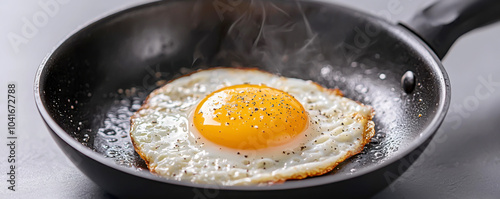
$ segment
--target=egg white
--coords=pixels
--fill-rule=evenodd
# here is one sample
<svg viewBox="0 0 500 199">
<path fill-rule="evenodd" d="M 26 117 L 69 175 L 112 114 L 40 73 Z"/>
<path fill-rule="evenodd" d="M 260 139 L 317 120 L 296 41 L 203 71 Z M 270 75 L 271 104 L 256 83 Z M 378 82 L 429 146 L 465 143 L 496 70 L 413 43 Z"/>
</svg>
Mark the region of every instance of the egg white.
<svg viewBox="0 0 500 199">
<path fill-rule="evenodd" d="M 282 182 L 288 179 L 300 179 L 310 176 L 320 175 L 330 171 L 339 163 L 355 154 L 359 153 L 374 134 L 374 124 L 371 120 L 374 114 L 373 109 L 342 96 L 338 90 L 326 89 L 313 82 L 298 79 L 281 77 L 257 70 L 222 68 L 218 68 L 198 72 L 177 79 L 152 92 L 140 110 L 132 116 L 130 133 L 135 149 L 147 163 L 150 170 L 158 175 L 171 179 L 208 184 L 233 185 L 244 185 Z M 247 150 L 233 149 L 215 144 L 204 138 L 192 124 L 192 113 L 199 101 L 212 92 L 225 87 L 244 83 L 257 84 L 263 84 L 286 92 L 295 97 L 304 107 L 308 112 L 310 124 L 306 130 L 291 142 L 280 146 L 265 149 Z"/>
</svg>

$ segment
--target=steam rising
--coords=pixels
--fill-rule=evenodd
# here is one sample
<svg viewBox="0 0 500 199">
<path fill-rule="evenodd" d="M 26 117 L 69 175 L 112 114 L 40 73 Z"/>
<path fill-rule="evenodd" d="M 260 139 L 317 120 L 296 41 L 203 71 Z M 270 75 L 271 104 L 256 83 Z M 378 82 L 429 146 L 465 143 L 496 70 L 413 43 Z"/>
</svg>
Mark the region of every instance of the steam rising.
<svg viewBox="0 0 500 199">
<path fill-rule="evenodd" d="M 299 2 L 290 2 L 277 5 L 271 1 L 259 1 L 255 0 L 243 5 L 243 2 L 231 12 L 226 15 L 225 20 L 230 22 L 222 42 L 222 50 L 216 55 L 218 62 L 224 62 L 231 59 L 231 65 L 236 66 L 253 66 L 258 65 L 263 66 L 266 70 L 280 74 L 287 73 L 292 76 L 296 76 L 295 72 L 300 73 L 301 70 L 288 70 L 292 68 L 299 69 L 302 67 L 308 67 L 315 62 L 319 61 L 319 45 L 317 37 L 319 35 L 313 31 L 301 5 Z M 284 70 L 286 64 L 287 71 Z"/>
</svg>

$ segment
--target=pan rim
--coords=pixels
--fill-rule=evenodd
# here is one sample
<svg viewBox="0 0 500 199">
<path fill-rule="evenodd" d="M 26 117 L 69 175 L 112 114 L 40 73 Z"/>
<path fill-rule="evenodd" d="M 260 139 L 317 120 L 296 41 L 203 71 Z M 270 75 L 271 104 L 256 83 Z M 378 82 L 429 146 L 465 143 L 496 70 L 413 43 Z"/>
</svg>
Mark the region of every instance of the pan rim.
<svg viewBox="0 0 500 199">
<path fill-rule="evenodd" d="M 331 184 L 363 176 L 381 169 L 399 161 L 414 151 L 435 134 L 443 121 L 450 105 L 451 95 L 451 89 L 448 75 L 441 62 L 441 61 L 428 45 L 418 37 L 403 27 L 367 13 L 335 3 L 316 0 L 308 2 L 328 4 L 339 7 L 344 8 L 374 19 L 387 28 L 403 32 L 397 37 L 408 37 L 407 42 L 413 46 L 417 46 L 423 49 L 416 49 L 417 52 L 425 52 L 424 54 L 419 53 L 428 60 L 432 60 L 431 68 L 437 72 L 438 78 L 442 89 L 440 95 L 439 104 L 437 108 L 436 115 L 425 129 L 421 133 L 421 137 L 417 140 L 410 142 L 404 151 L 399 151 L 387 160 L 379 164 L 367 168 L 363 168 L 352 174 L 344 174 L 326 175 L 294 181 L 287 181 L 286 183 L 269 186 L 260 186 L 256 185 L 246 186 L 229 186 L 200 184 L 166 179 L 153 175 L 147 171 L 137 172 L 137 170 L 119 165 L 115 163 L 111 160 L 94 151 L 78 142 L 59 126 L 55 120 L 51 117 L 42 100 L 40 83 L 42 75 L 46 73 L 47 63 L 59 48 L 74 35 L 90 27 L 130 11 L 160 4 L 165 1 L 156 1 L 135 5 L 130 5 L 124 9 L 113 10 L 105 15 L 93 19 L 71 32 L 48 53 L 39 66 L 35 75 L 34 90 L 35 103 L 39 113 L 44 121 L 53 133 L 69 146 L 94 161 L 113 169 L 133 176 L 167 184 L 183 186 L 196 188 L 226 190 L 249 191 L 273 191 L 304 188 Z"/>
</svg>

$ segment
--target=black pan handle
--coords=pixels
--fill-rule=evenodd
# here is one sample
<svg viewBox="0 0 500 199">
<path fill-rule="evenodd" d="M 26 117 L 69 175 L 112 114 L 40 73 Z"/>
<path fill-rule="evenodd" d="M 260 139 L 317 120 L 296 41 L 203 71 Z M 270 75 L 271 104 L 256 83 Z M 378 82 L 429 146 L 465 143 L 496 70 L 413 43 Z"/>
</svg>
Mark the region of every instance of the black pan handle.
<svg viewBox="0 0 500 199">
<path fill-rule="evenodd" d="M 454 42 L 462 35 L 473 29 L 490 24 L 499 20 L 500 20 L 500 0 L 438 0 L 414 16 L 410 21 L 405 24 L 401 24 L 416 34 L 428 44 L 434 51 L 441 60 L 444 57 Z"/>
</svg>

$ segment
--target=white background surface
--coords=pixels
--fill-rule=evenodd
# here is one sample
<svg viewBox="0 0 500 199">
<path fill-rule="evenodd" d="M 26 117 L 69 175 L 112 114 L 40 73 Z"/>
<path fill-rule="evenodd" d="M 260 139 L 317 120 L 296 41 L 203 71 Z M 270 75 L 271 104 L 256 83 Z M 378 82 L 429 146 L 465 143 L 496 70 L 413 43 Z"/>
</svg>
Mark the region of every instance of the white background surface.
<svg viewBox="0 0 500 199">
<path fill-rule="evenodd" d="M 21 35 L 25 20 L 32 21 L 32 17 L 43 11 L 39 4 L 50 0 L 5 0 L 0 2 L 0 164 L 0 198 L 54 198 L 106 198 L 111 197 L 87 178 L 67 159 L 52 139 L 36 110 L 33 94 L 33 83 L 36 69 L 46 55 L 68 35 L 93 20 L 125 8 L 150 1 L 134 0 L 109 0 L 105 1 L 91 0 L 61 0 L 58 11 L 51 14 L 44 24 L 38 24 L 37 31 L 24 43 L 16 47 L 9 42 L 9 34 Z M 498 124 L 500 120 L 500 87 L 494 89 L 487 98 L 479 100 L 479 106 L 470 109 L 461 114 L 457 111 L 477 95 L 476 90 L 481 84 L 479 79 L 491 77 L 496 83 L 500 81 L 500 24 L 474 31 L 460 39 L 452 48 L 444 61 L 444 65 L 448 72 L 452 83 L 452 102 L 447 120 L 437 135 L 438 140 L 431 141 L 434 151 L 426 151 L 418 161 L 396 182 L 380 193 L 374 198 L 423 198 L 432 196 L 432 198 L 472 198 L 479 195 L 488 198 L 497 198 L 500 194 L 500 134 Z M 7 127 L 6 109 L 7 85 L 10 81 L 17 83 L 17 132 L 18 138 L 17 159 L 16 192 L 8 191 L 6 179 L 8 149 L 6 145 Z M 405 20 L 428 1 L 392 0 L 332 0 L 341 3 L 382 16 L 394 21 Z M 452 116 L 460 118 L 462 123 L 456 124 L 449 120 Z M 401 7 L 395 12 L 391 7 L 399 2 Z M 45 160 L 43 164 L 39 164 L 39 160 Z"/>
</svg>

